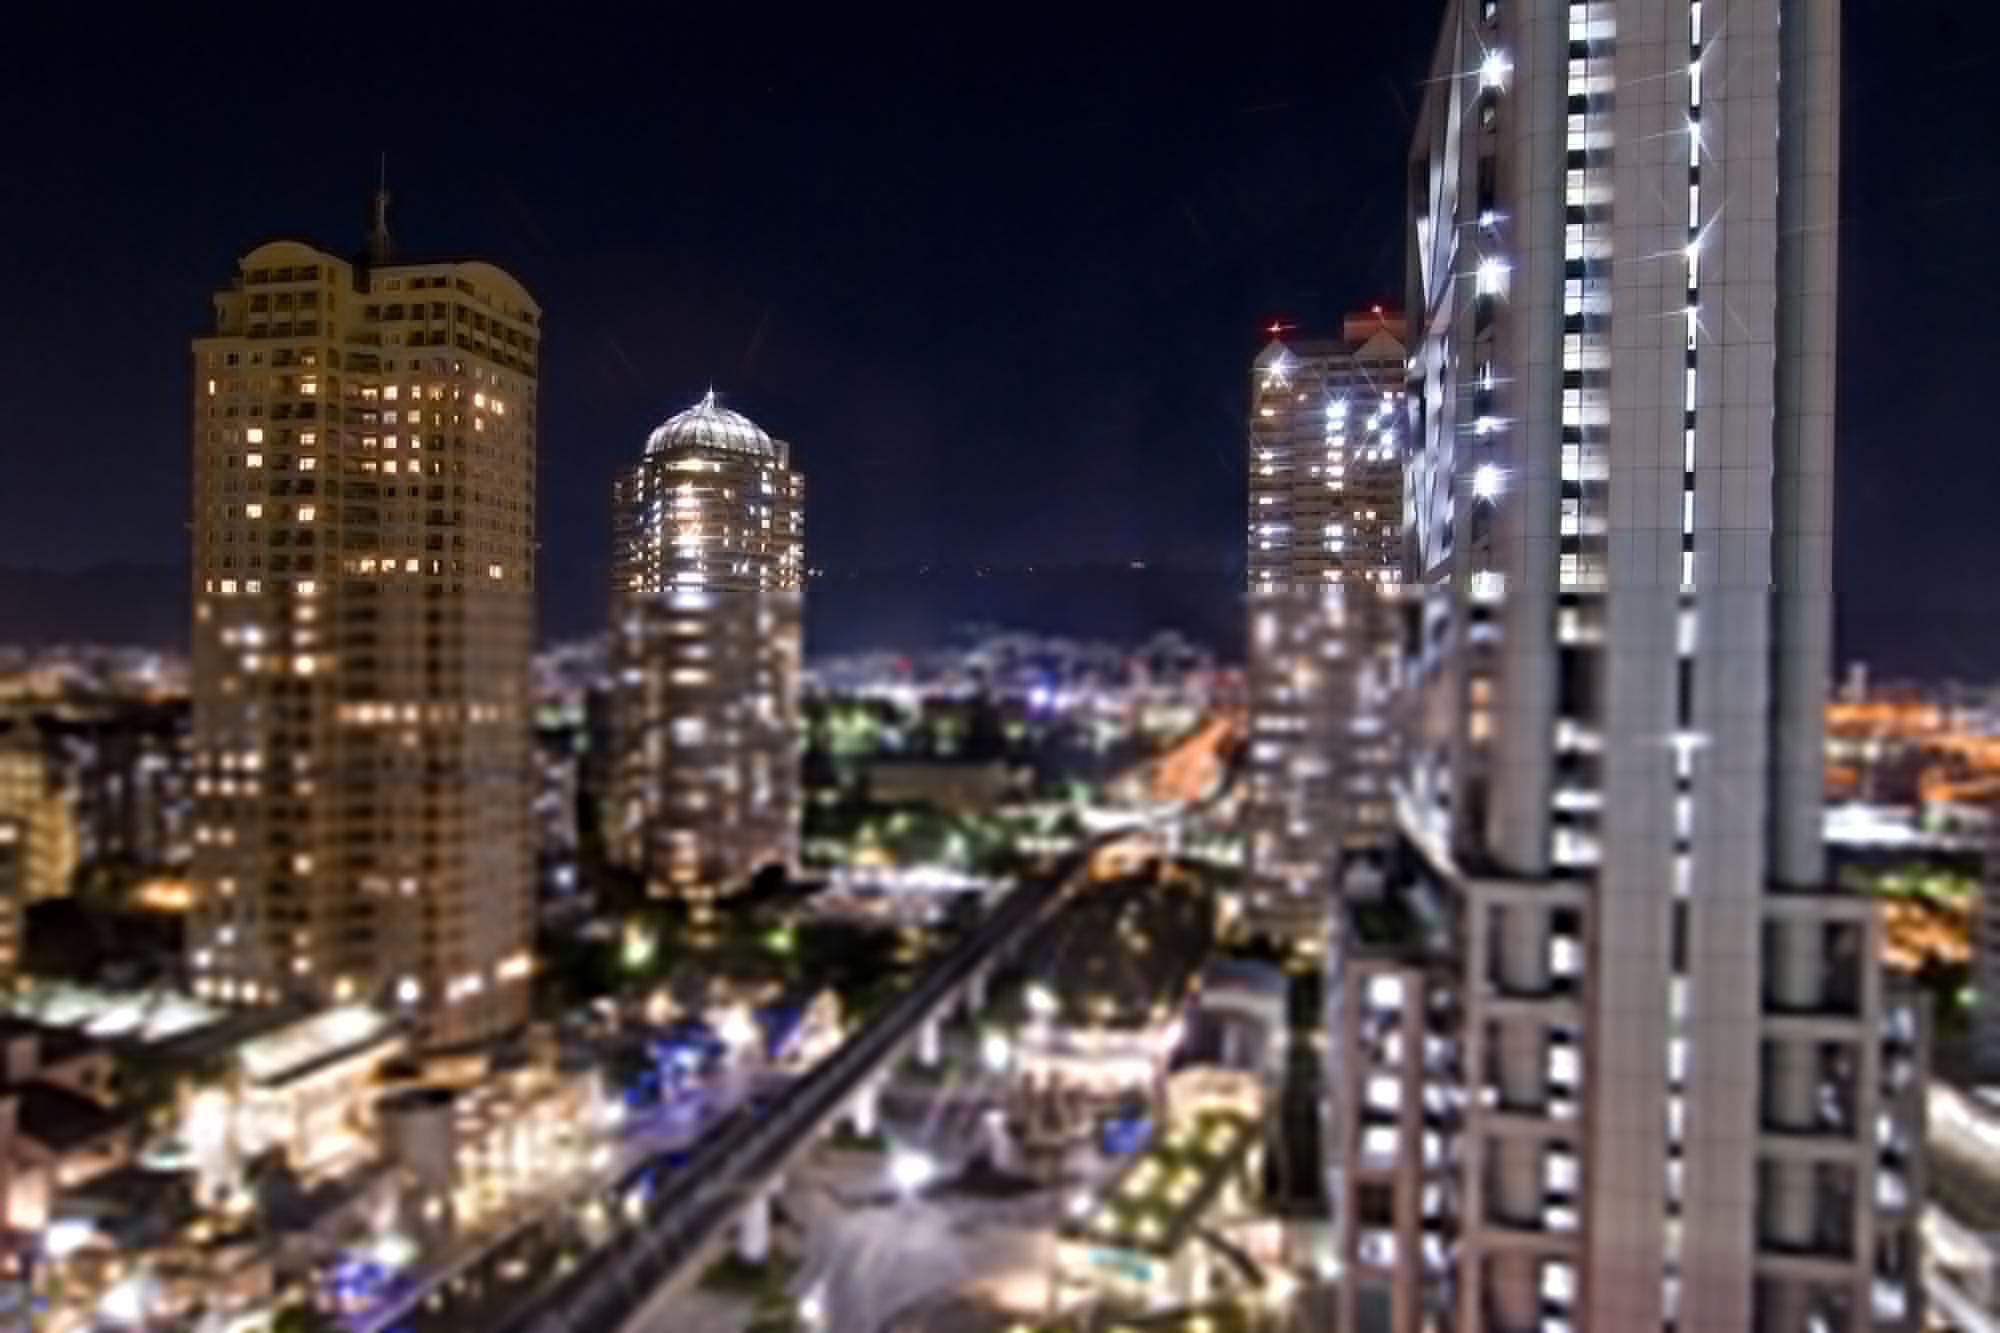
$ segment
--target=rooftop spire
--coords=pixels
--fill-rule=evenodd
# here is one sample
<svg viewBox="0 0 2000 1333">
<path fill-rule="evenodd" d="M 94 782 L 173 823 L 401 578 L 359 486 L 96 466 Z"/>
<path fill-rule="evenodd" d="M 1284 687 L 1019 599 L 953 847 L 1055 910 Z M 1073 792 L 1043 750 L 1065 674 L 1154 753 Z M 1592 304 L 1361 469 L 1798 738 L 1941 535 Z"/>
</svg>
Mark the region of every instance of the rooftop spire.
<svg viewBox="0 0 2000 1333">
<path fill-rule="evenodd" d="M 386 151 L 378 158 L 378 184 L 372 200 L 371 224 L 366 239 L 366 256 L 372 262 L 385 262 L 390 255 L 391 242 L 387 219 L 390 196 L 386 182 Z"/>
</svg>

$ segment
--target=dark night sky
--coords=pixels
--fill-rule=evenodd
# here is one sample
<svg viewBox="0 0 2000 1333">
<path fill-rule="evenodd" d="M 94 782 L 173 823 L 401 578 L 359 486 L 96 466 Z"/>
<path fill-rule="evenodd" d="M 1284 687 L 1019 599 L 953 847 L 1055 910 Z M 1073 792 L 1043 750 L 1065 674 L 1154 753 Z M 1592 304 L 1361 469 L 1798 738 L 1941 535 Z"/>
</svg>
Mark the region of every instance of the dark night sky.
<svg viewBox="0 0 2000 1333">
<path fill-rule="evenodd" d="M 182 8 L 159 30 L 42 27 L 14 15 L 0 65 L 0 253 L 8 258 L 0 378 L 0 564 L 72 568 L 107 561 L 175 562 L 186 538 L 187 339 L 208 320 L 206 295 L 256 241 L 285 233 L 352 250 L 379 148 L 388 151 L 398 241 L 411 252 L 478 254 L 515 271 L 544 304 L 541 534 L 550 629 L 587 625 L 601 597 L 610 476 L 656 422 L 709 385 L 793 445 L 809 476 L 810 558 L 832 569 L 1130 559 L 1225 570 L 1240 561 L 1243 373 L 1261 322 L 1281 313 L 1310 327 L 1400 289 L 1400 161 L 1437 14 L 1425 0 L 1224 8 L 1184 21 L 1172 7 L 991 8 L 981 24 L 940 5 L 891 19 L 825 6 L 751 14 L 709 5 L 623 24 L 441 27 L 449 7 L 404 7 L 310 29 L 267 6 L 246 30 Z M 2000 159 L 1986 65 L 1990 24 L 1965 0 L 1849 0 L 1840 504 L 1843 648 L 1899 670 L 1991 675 L 2000 663 L 2000 522 L 1991 518 L 2000 458 L 1971 404 L 2000 361 L 2000 328 L 1977 303 L 2000 290 Z"/>
</svg>

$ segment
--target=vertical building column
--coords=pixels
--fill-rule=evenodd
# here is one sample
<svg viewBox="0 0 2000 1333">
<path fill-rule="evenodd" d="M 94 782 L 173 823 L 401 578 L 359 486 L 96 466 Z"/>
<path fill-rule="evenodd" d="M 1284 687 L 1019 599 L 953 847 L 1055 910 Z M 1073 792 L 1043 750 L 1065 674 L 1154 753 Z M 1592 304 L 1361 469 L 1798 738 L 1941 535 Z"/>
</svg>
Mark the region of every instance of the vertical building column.
<svg viewBox="0 0 2000 1333">
<path fill-rule="evenodd" d="M 738 1220 L 738 1257 L 745 1263 L 762 1264 L 769 1255 L 771 1218 L 770 1213 L 771 1199 L 770 1190 L 760 1190 L 747 1199 Z"/>
<path fill-rule="evenodd" d="M 1823 933 L 1817 920 L 1778 919 L 1771 924 L 1774 946 L 1770 954 L 1769 992 L 1781 1011 L 1804 1013 L 1818 1009 L 1824 989 Z M 1808 1040 L 1771 1040 L 1763 1102 L 1766 1117 L 1778 1130 L 1809 1133 L 1816 1125 L 1819 1074 L 1816 1044 Z M 1815 1193 L 1812 1163 L 1792 1160 L 1770 1162 L 1766 1178 L 1769 1195 L 1762 1203 L 1762 1240 L 1790 1250 L 1810 1244 L 1814 1227 Z"/>
<path fill-rule="evenodd" d="M 853 1095 L 848 1107 L 852 1129 L 857 1136 L 864 1138 L 874 1136 L 878 1127 L 878 1085 L 872 1079 L 862 1083 Z"/>
<path fill-rule="evenodd" d="M 1497 193 L 1505 214 L 1483 251 L 1510 268 L 1507 294 L 1495 300 L 1490 348 L 1502 377 L 1493 390 L 1495 415 L 1505 423 L 1490 451 L 1502 471 L 1500 495 L 1493 502 L 1472 496 L 1476 461 L 1457 463 L 1456 543 L 1471 558 L 1474 506 L 1491 504 L 1491 568 L 1504 578 L 1505 599 L 1499 611 L 1501 638 L 1496 655 L 1487 834 L 1488 850 L 1511 874 L 1544 875 L 1550 866 L 1558 655 L 1553 629 L 1557 616 L 1563 383 L 1563 286 L 1565 278 L 1565 140 L 1569 12 L 1566 0 L 1533 0 L 1505 6 L 1499 54 L 1512 64 L 1512 78 L 1499 93 L 1498 116 L 1512 130 L 1497 137 Z M 1478 178 L 1478 153 L 1493 137 L 1467 132 L 1459 186 L 1469 194 Z M 1461 69 L 1480 64 L 1480 50 L 1493 38 L 1474 29 L 1464 36 Z M 1462 387 L 1456 430 L 1471 438 L 1475 423 Z M 1462 382 L 1478 372 L 1476 358 L 1468 353 L 1453 369 Z M 1479 345 L 1470 328 L 1460 327 L 1462 349 Z M 1462 5 L 1469 29 L 1480 6 Z M 1460 220 L 1467 241 L 1477 234 L 1468 217 Z M 1474 439 L 1462 437 L 1457 449 L 1469 451 Z"/>
<path fill-rule="evenodd" d="M 1777 301 L 1774 474 L 1772 741 L 1771 870 L 1778 882 L 1817 887 L 1825 877 L 1822 822 L 1824 715 L 1831 647 L 1831 609 L 1835 380 L 1839 218 L 1840 3 L 1836 0 L 1776 0 L 1779 111 L 1777 227 Z"/>
<path fill-rule="evenodd" d="M 1533 1333 L 1540 1328 L 1540 1303 L 1537 1260 L 1532 1254 L 1510 1251 L 1503 1251 L 1492 1256 L 1487 1267 L 1485 1294 L 1491 1322 L 1484 1325 L 1495 1333 Z"/>
</svg>

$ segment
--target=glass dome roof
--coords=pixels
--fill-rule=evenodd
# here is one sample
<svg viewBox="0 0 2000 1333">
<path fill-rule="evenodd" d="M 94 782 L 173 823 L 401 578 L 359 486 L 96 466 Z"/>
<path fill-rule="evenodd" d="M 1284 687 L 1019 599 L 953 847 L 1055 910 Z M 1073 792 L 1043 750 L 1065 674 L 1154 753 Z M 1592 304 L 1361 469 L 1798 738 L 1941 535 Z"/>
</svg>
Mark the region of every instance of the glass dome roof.
<svg viewBox="0 0 2000 1333">
<path fill-rule="evenodd" d="M 742 415 L 719 405 L 711 388 L 696 405 L 671 417 L 652 432 L 645 447 L 647 455 L 679 447 L 703 447 L 757 455 L 773 455 L 776 451 L 772 439 L 764 430 Z"/>
</svg>

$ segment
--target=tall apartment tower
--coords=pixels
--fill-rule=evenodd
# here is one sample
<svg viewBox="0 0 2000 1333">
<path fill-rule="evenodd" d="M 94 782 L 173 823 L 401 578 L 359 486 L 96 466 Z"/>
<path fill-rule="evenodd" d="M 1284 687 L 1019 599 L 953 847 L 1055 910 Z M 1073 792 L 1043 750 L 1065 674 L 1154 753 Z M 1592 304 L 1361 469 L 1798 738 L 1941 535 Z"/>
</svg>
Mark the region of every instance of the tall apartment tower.
<svg viewBox="0 0 2000 1333">
<path fill-rule="evenodd" d="M 1441 1171 L 1424 1192 L 1421 1244 L 1388 1246 L 1394 1269 L 1421 1268 L 1459 1330 L 1734 1333 L 1899 1327 L 1916 1318 L 1910 1208 L 1911 1014 L 1883 990 L 1869 905 L 1829 881 L 1821 841 L 1822 727 L 1828 684 L 1839 90 L 1838 0 L 1452 0 L 1441 31 L 1410 158 L 1410 553 L 1423 604 L 1413 664 L 1418 721 L 1400 806 L 1418 902 L 1440 909 L 1459 973 L 1452 995 L 1426 960 L 1427 1059 L 1464 1080 L 1462 1095 L 1428 1099 L 1404 1152 Z M 1349 1225 L 1379 1225 L 1400 1203 L 1384 1195 Z M 1365 1103 L 1347 1132 L 1370 1132 Z"/>
<path fill-rule="evenodd" d="M 606 846 L 613 860 L 644 875 L 651 893 L 703 901 L 740 889 L 762 867 L 796 865 L 799 822 L 801 599 L 804 571 L 804 477 L 790 465 L 790 446 L 717 402 L 713 391 L 651 432 L 642 459 L 615 482 L 612 612 L 612 759 L 605 819 Z"/>
<path fill-rule="evenodd" d="M 62 761 L 58 750 L 38 732 L 33 723 L 25 720 L 10 725 L 0 722 L 0 817 L 17 821 L 23 836 L 22 890 L 24 903 L 69 895 L 82 852 L 78 794 L 73 773 Z"/>
<path fill-rule="evenodd" d="M 1248 439 L 1248 544 L 1250 747 L 1246 817 L 1251 873 L 1245 923 L 1295 947 L 1316 949 L 1324 937 L 1327 903 L 1337 880 L 1372 858 L 1389 836 L 1394 750 L 1384 711 L 1397 656 L 1396 606 L 1402 573 L 1406 350 L 1402 318 L 1377 310 L 1347 316 L 1338 340 L 1294 341 L 1275 335 L 1253 361 Z"/>
<path fill-rule="evenodd" d="M 518 281 L 488 263 L 391 261 L 379 211 L 367 258 L 352 261 L 288 240 L 247 253 L 232 284 L 215 294 L 215 330 L 194 341 L 193 702 L 195 833 L 189 963 L 198 994 L 253 1005 L 293 996 L 375 1000 L 406 1012 L 433 1045 L 481 1039 L 526 1020 L 534 906 L 528 673 L 534 623 L 535 439 L 540 310 Z"/>
</svg>

